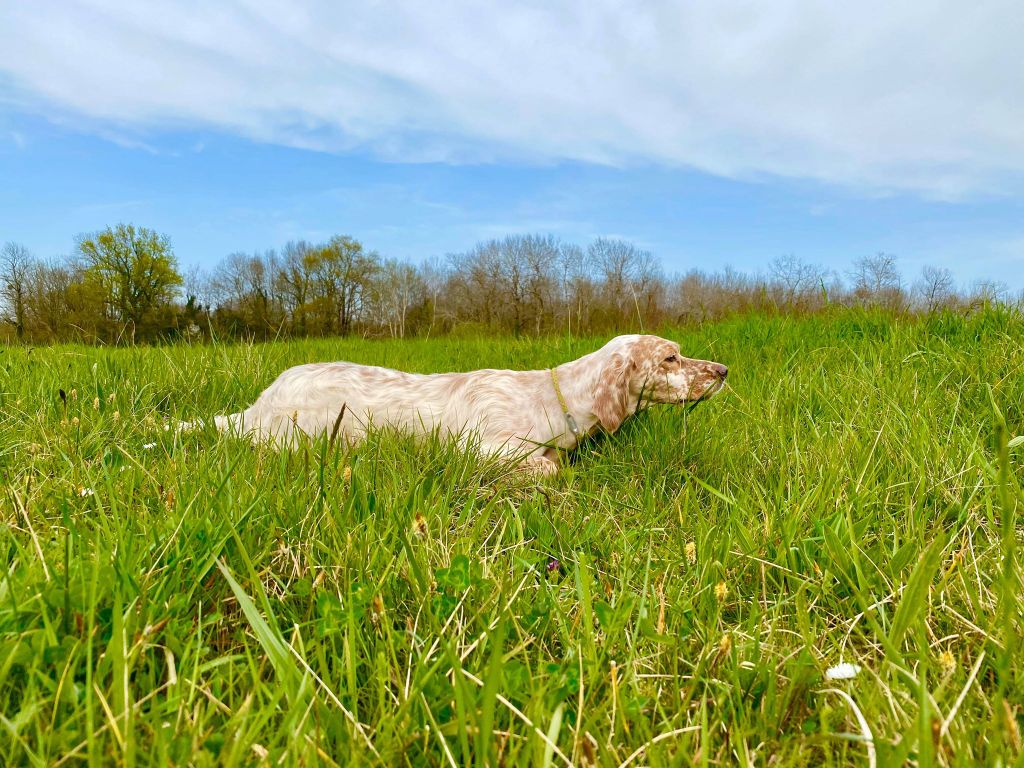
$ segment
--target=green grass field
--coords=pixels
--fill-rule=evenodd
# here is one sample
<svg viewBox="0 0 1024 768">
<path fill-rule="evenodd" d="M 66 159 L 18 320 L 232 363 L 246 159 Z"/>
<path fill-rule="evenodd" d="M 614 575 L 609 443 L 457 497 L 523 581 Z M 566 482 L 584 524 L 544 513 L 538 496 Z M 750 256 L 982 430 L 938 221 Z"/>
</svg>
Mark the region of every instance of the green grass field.
<svg viewBox="0 0 1024 768">
<path fill-rule="evenodd" d="M 1021 533 L 1024 408 L 1024 318 L 995 310 L 973 316 L 912 321 L 847 311 L 824 319 L 749 318 L 672 332 L 686 354 L 727 363 L 731 387 L 690 414 L 660 406 L 635 416 L 613 439 L 595 439 L 570 459 L 559 477 L 538 482 L 434 440 L 421 445 L 397 434 L 379 434 L 350 454 L 323 440 L 283 453 L 207 432 L 181 435 L 163 429 L 164 419 L 205 417 L 246 406 L 286 365 L 344 358 L 418 371 L 544 367 L 594 349 L 604 339 L 303 341 L 247 346 L 98 349 L 82 347 L 0 350 L 0 458 L 4 530 L 0 536 L 0 761 L 12 765 L 798 765 L 1021 765 L 1024 706 Z M 852 680 L 830 680 L 824 672 L 842 661 L 862 667 Z"/>
</svg>

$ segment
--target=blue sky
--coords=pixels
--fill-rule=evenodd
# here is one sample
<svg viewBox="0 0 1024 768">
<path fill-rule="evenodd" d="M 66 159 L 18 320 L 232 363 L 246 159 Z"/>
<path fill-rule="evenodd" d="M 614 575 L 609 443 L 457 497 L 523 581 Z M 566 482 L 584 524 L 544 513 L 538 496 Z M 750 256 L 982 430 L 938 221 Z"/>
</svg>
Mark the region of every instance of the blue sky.
<svg viewBox="0 0 1024 768">
<path fill-rule="evenodd" d="M 550 233 L 581 244 L 599 235 L 627 237 L 655 253 L 669 271 L 730 266 L 755 273 L 785 252 L 844 271 L 855 257 L 883 250 L 895 254 L 909 282 L 925 263 L 949 267 L 962 283 L 990 277 L 1024 289 L 1024 70 L 1017 48 L 1024 15 L 1013 2 L 966 10 L 954 3 L 921 3 L 897 10 L 871 2 L 848 9 L 794 1 L 761 6 L 729 3 L 548 3 L 498 9 L 454 2 L 430 12 L 415 3 L 381 6 L 234 0 L 213 4 L 156 1 L 140 6 L 108 0 L 65 0 L 43 15 L 35 4 L 0 5 L 0 241 L 17 240 L 44 258 L 70 252 L 76 235 L 127 220 L 168 233 L 183 265 L 206 265 L 233 251 L 279 247 L 289 240 L 350 233 L 385 255 L 416 261 L 470 248 L 478 240 L 515 232 Z"/>
</svg>

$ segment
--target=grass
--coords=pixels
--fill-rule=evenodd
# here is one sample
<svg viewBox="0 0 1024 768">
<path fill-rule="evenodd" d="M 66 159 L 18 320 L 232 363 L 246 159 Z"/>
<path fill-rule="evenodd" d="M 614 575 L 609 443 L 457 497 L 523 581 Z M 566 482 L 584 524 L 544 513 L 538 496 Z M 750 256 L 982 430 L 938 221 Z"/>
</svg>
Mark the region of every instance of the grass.
<svg viewBox="0 0 1024 768">
<path fill-rule="evenodd" d="M 688 354 L 729 364 L 731 389 L 691 413 L 656 407 L 633 418 L 614 439 L 592 440 L 555 479 L 537 482 L 433 440 L 421 444 L 384 432 L 350 454 L 322 439 L 283 454 L 211 433 L 178 435 L 161 427 L 165 418 L 192 418 L 244 407 L 284 366 L 314 360 L 347 359 L 420 371 L 545 366 L 591 350 L 600 340 L 304 341 L 247 346 L 98 349 L 71 346 L 0 351 L 0 458 L 4 528 L 0 536 L 0 762 L 15 765 L 488 765 L 897 765 L 1020 765 L 1023 696 L 1020 522 L 1024 421 L 1024 319 L 995 310 L 972 316 L 913 321 L 849 312 L 818 319 L 750 318 L 670 333 Z M 829 680 L 824 672 L 841 661 L 862 667 L 852 680 Z"/>
</svg>

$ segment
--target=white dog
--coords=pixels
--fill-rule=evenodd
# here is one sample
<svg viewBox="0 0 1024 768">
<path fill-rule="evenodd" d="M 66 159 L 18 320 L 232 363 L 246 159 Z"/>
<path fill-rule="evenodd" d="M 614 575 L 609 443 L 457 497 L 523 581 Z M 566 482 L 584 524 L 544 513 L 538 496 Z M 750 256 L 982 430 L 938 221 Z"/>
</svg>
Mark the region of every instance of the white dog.
<svg viewBox="0 0 1024 768">
<path fill-rule="evenodd" d="M 572 449 L 587 435 L 601 428 L 611 433 L 643 403 L 683 403 L 706 399 L 723 387 L 728 368 L 718 363 L 681 357 L 677 343 L 653 335 L 618 336 L 597 351 L 549 370 L 522 371 L 492 370 L 424 375 L 345 362 L 305 364 L 285 370 L 245 412 L 214 418 L 219 430 L 287 443 L 300 435 L 331 433 L 352 443 L 361 439 L 371 425 L 388 425 L 421 435 L 438 429 L 464 440 L 475 435 L 473 442 L 483 452 L 522 460 L 526 469 L 543 475 L 557 472 L 557 449 Z"/>
</svg>

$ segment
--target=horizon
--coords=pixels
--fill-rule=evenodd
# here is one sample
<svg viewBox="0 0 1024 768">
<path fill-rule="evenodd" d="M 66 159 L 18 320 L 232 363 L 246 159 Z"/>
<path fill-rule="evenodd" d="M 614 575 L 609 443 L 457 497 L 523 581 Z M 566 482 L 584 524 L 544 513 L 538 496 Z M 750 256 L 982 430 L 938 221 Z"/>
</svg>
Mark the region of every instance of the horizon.
<svg viewBox="0 0 1024 768">
<path fill-rule="evenodd" d="M 1024 79 L 1015 57 L 1011 5 L 968 10 L 933 2 L 899 14 L 874 14 L 870 8 L 827 10 L 794 1 L 775 13 L 717 5 L 622 10 L 570 4 L 480 12 L 458 4 L 424 17 L 414 5 L 397 7 L 389 18 L 357 8 L 338 15 L 329 4 L 223 6 L 216 12 L 159 2 L 144 14 L 115 2 L 67 2 L 58 21 L 21 6 L 0 7 L 0 174 L 15 183 L 0 186 L 0 242 L 16 241 L 44 260 L 73 253 L 75 236 L 127 221 L 169 235 L 182 268 L 213 265 L 231 253 L 280 249 L 287 241 L 350 234 L 381 255 L 419 264 L 507 234 L 543 234 L 583 245 L 599 237 L 619 237 L 653 253 L 667 273 L 732 268 L 751 275 L 766 273 L 772 260 L 790 254 L 843 275 L 857 258 L 883 251 L 894 256 L 908 286 L 926 265 L 949 268 L 960 287 L 996 280 L 1016 293 L 1024 288 L 1024 115 L 1013 99 Z"/>
</svg>

